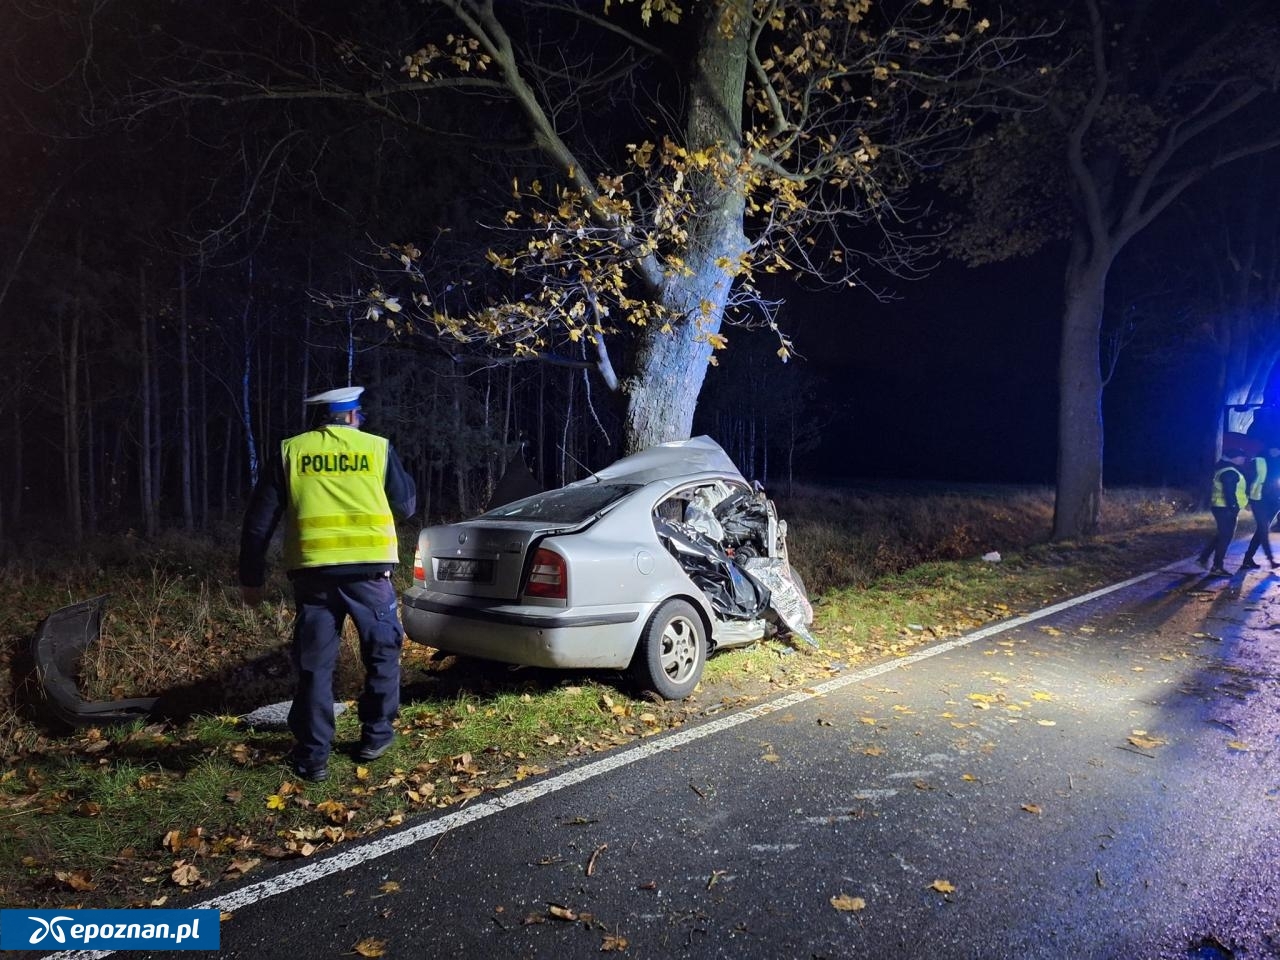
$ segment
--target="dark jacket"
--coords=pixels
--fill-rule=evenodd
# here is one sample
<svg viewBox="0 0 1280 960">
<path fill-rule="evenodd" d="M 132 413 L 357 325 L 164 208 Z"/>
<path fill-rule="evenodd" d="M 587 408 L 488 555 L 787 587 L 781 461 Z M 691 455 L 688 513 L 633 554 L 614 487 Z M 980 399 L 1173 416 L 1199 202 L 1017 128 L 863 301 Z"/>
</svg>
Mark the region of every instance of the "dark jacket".
<svg viewBox="0 0 1280 960">
<path fill-rule="evenodd" d="M 288 497 L 283 462 L 277 447 L 254 488 L 243 520 L 239 558 L 239 582 L 242 586 L 259 587 L 264 583 L 266 574 L 266 554 L 273 534 L 288 504 Z M 416 511 L 416 487 L 392 446 L 388 446 L 386 475 L 384 487 L 392 513 L 399 522 L 411 518 Z M 386 564 L 344 564 L 311 568 L 307 572 L 327 576 L 356 578 L 376 575 L 390 570 Z M 304 571 L 288 571 L 291 578 Z"/>
</svg>

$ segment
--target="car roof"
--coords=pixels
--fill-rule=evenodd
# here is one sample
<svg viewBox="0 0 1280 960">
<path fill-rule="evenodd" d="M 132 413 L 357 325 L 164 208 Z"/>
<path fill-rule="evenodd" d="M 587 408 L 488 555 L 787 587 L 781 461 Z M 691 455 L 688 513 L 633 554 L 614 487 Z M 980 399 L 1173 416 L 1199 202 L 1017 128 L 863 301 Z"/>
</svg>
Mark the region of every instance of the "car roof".
<svg viewBox="0 0 1280 960">
<path fill-rule="evenodd" d="M 720 474 L 730 478 L 745 480 L 727 453 L 711 437 L 699 436 L 691 439 L 660 444 L 623 458 L 596 472 L 590 477 L 576 482 L 570 486 L 606 481 L 645 484 L 660 480 L 675 480 L 705 473 Z"/>
</svg>

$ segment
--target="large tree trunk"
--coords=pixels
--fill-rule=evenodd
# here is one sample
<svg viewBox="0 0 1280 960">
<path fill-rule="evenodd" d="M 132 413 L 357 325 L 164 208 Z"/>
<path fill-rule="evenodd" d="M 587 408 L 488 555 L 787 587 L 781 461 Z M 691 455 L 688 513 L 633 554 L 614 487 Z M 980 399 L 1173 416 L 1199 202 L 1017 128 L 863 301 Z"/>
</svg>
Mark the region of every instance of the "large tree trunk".
<svg viewBox="0 0 1280 960">
<path fill-rule="evenodd" d="M 632 376 L 627 383 L 623 431 L 624 453 L 632 453 L 655 444 L 690 437 L 694 412 L 712 350 L 706 337 L 719 331 L 732 279 L 715 261 L 722 256 L 734 261 L 746 248 L 743 227 L 744 198 L 742 185 L 732 176 L 718 183 L 714 176 L 703 175 L 703 182 L 695 188 L 701 213 L 692 230 L 683 258 L 688 273 L 672 271 L 659 294 L 660 303 L 679 318 L 669 335 L 649 326 L 638 347 Z M 722 148 L 739 155 L 742 105 L 749 40 L 750 6 L 745 0 L 702 5 L 686 129 L 686 147 L 691 151 Z M 723 9 L 736 4 L 736 12 Z"/>
<path fill-rule="evenodd" d="M 705 342 L 695 342 L 698 331 L 693 321 L 684 321 L 668 335 L 652 331 L 641 344 L 635 362 L 635 378 L 628 383 L 624 426 L 624 453 L 632 453 L 660 443 L 690 437 L 697 398 L 704 380 L 711 347 Z"/>
<path fill-rule="evenodd" d="M 1112 258 L 1109 251 L 1095 251 L 1091 256 L 1073 255 L 1069 262 L 1064 283 L 1065 302 L 1062 326 L 1058 381 L 1059 393 L 1057 485 L 1053 531 L 1053 540 L 1077 539 L 1098 533 L 1100 517 L 1103 461 L 1102 374 L 1099 349 L 1106 278 Z"/>
</svg>

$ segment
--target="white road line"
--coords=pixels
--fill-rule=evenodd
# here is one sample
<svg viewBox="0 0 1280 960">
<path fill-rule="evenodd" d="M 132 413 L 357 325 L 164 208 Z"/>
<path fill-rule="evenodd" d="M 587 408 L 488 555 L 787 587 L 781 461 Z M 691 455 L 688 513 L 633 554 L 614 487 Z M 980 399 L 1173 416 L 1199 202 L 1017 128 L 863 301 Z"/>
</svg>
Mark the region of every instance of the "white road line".
<svg viewBox="0 0 1280 960">
<path fill-rule="evenodd" d="M 935 645 L 915 653 L 837 677 L 824 682 L 698 726 L 651 739 L 636 746 L 541 781 L 345 851 L 334 854 L 291 871 L 196 904 L 187 909 L 214 909 L 235 911 L 448 832 L 632 764 L 891 671 L 943 654 L 996 634 L 1039 620 L 1171 571 L 1173 564 Z M 98 960 L 117 951 L 66 951 L 48 955 L 45 960 Z"/>
</svg>

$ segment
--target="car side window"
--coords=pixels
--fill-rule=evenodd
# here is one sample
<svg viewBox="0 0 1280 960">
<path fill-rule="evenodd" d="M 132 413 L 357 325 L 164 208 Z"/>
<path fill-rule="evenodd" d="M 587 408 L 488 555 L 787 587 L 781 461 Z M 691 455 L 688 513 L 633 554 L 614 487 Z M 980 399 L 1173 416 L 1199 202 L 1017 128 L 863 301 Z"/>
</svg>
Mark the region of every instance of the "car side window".
<svg viewBox="0 0 1280 960">
<path fill-rule="evenodd" d="M 682 523 L 691 523 L 697 525 L 701 522 L 707 522 L 712 507 L 734 493 L 745 492 L 745 488 L 721 480 L 677 490 L 654 507 L 654 518 Z"/>
</svg>

